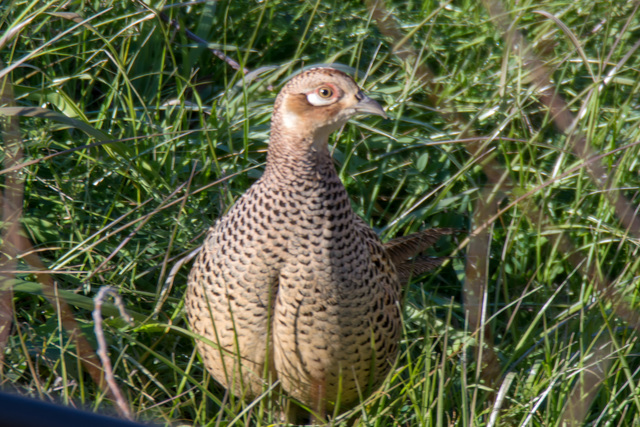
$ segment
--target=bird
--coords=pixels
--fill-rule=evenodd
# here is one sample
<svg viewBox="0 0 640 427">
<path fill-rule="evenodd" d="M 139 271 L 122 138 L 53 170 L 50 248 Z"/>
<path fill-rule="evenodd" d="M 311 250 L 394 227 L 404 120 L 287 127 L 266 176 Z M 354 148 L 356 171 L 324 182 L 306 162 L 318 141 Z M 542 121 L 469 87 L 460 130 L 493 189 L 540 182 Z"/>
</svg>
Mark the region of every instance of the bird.
<svg viewBox="0 0 640 427">
<path fill-rule="evenodd" d="M 356 115 L 388 116 L 378 102 L 366 95 L 349 75 L 330 66 L 310 68 L 294 76 L 281 89 L 274 102 L 266 164 L 263 174 L 209 230 L 188 277 L 185 304 L 190 329 L 203 339 L 196 340 L 199 353 L 207 370 L 226 389 L 246 400 L 255 399 L 276 382 L 282 391 L 296 402 L 286 416 L 296 423 L 312 414 L 320 419 L 351 409 L 379 387 L 392 367 L 397 356 L 401 334 L 401 299 L 404 286 L 410 277 L 419 275 L 440 264 L 443 260 L 418 255 L 442 236 L 455 233 L 453 229 L 430 229 L 383 243 L 373 229 L 352 210 L 347 192 L 339 177 L 328 147 L 328 137 Z"/>
</svg>

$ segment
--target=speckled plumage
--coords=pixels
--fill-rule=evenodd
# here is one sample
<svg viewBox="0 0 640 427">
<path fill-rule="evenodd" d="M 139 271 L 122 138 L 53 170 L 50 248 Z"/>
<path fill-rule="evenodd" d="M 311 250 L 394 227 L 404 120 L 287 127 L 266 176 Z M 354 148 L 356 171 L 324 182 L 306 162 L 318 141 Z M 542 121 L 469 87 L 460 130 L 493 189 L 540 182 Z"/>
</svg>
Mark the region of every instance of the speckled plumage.
<svg viewBox="0 0 640 427">
<path fill-rule="evenodd" d="M 328 136 L 356 113 L 384 114 L 379 104 L 364 95 L 348 75 L 330 68 L 316 68 L 299 74 L 285 85 L 275 101 L 266 169 L 263 175 L 210 230 L 189 277 L 186 302 L 191 329 L 211 342 L 198 340 L 198 348 L 206 367 L 215 379 L 238 395 L 250 400 L 263 392 L 269 383 L 279 379 L 283 391 L 313 410 L 332 414 L 336 404 L 341 410 L 348 409 L 381 384 L 396 357 L 401 329 L 400 295 L 401 282 L 396 270 L 397 264 L 404 280 L 412 273 L 420 273 L 439 262 L 430 258 L 421 268 L 408 260 L 449 230 L 422 233 L 423 237 L 383 244 L 367 224 L 353 212 L 347 193 L 337 174 L 327 147 Z"/>
</svg>

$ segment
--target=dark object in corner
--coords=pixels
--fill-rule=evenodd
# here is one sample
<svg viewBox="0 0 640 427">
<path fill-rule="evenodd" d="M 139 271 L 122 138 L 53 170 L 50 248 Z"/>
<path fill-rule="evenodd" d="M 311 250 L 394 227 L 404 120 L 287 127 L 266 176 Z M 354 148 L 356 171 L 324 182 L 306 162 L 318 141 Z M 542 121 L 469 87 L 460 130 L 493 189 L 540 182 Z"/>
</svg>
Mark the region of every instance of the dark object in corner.
<svg viewBox="0 0 640 427">
<path fill-rule="evenodd" d="M 10 393 L 0 392 L 0 427 L 117 427 L 148 427 L 150 426 L 125 420 L 54 404 Z"/>
</svg>

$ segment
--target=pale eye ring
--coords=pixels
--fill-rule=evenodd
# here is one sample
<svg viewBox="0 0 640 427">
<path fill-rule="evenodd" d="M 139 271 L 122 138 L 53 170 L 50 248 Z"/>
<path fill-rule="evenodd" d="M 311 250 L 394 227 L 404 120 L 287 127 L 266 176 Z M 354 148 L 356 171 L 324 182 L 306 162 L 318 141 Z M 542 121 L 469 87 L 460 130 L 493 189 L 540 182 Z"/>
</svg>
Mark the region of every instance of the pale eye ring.
<svg viewBox="0 0 640 427">
<path fill-rule="evenodd" d="M 338 101 L 341 94 L 338 89 L 329 84 L 323 84 L 311 91 L 306 94 L 307 99 L 310 105 L 319 107 L 323 106 L 330 105 Z"/>
<path fill-rule="evenodd" d="M 322 98 L 327 99 L 331 98 L 333 95 L 333 91 L 331 88 L 324 86 L 326 87 L 322 87 L 317 90 L 318 95 Z"/>
</svg>

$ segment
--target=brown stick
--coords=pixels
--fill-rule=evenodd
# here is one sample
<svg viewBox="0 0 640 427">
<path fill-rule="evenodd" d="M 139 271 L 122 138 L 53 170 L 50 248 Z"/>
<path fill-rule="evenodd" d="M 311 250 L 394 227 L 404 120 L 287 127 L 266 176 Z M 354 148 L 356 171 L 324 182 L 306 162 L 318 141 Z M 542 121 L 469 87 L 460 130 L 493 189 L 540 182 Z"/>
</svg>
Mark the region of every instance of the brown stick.
<svg viewBox="0 0 640 427">
<path fill-rule="evenodd" d="M 14 167 L 22 162 L 22 147 L 18 119 L 12 116 L 5 116 L 7 125 L 3 133 L 5 144 L 5 155 L 4 168 L 9 171 L 5 173 L 5 189 L 2 200 L 2 213 L 4 228 L 2 235 L 2 247 L 0 253 L 0 349 L 5 349 L 13 316 L 11 301 L 13 294 L 11 283 L 15 277 L 16 261 L 19 257 L 35 270 L 36 280 L 43 285 L 43 293 L 53 307 L 57 315 L 60 316 L 62 325 L 76 345 L 77 356 L 95 383 L 104 386 L 101 370 L 95 352 L 81 332 L 76 322 L 72 311 L 64 299 L 58 295 L 56 285 L 49 274 L 43 273 L 47 268 L 37 255 L 21 226 L 23 191 L 23 182 L 20 176 L 20 171 Z M 14 103 L 9 73 L 0 82 L 3 105 Z M 0 363 L 6 352 L 1 351 Z M 113 397 L 108 389 L 106 393 Z"/>
<path fill-rule="evenodd" d="M 22 215 L 23 181 L 19 172 L 8 173 L 5 177 L 1 206 L 3 228 L 2 233 L 2 245 L 0 249 L 0 378 L 3 374 L 5 351 L 13 320 L 13 292 L 11 283 L 15 276 L 17 252 L 15 239 L 20 229 L 20 219 Z M 21 162 L 22 156 L 22 146 L 18 119 L 14 117 L 2 117 L 0 123 L 2 134 L 5 145 L 4 167 L 11 167 Z M 0 105 L 16 105 L 10 80 L 10 73 L 0 80 Z M 0 68 L 4 65 L 0 62 Z"/>
<path fill-rule="evenodd" d="M 485 7 L 490 14 L 493 21 L 503 33 L 503 37 L 513 49 L 522 59 L 524 66 L 529 72 L 532 86 L 538 88 L 538 96 L 540 103 L 547 107 L 550 116 L 557 129 L 567 135 L 568 142 L 575 155 L 585 161 L 596 154 L 589 144 L 585 135 L 581 132 L 573 130 L 577 119 L 569 109 L 568 103 L 564 100 L 557 89 L 552 83 L 551 78 L 552 72 L 537 55 L 520 32 L 511 28 L 512 20 L 500 0 L 482 0 Z M 608 185 L 608 174 L 601 163 L 589 162 L 586 168 L 593 182 L 609 200 L 622 224 L 635 238 L 640 238 L 640 219 L 635 213 L 635 209 L 629 200 Z M 632 52 L 640 46 L 640 41 L 632 48 Z M 615 68 L 619 70 L 623 64 L 618 63 Z M 624 56 L 627 60 L 630 55 Z M 637 4 L 635 10 L 639 9 Z"/>
<path fill-rule="evenodd" d="M 468 238 L 469 252 L 466 263 L 467 283 L 463 292 L 470 330 L 478 335 L 478 341 L 488 345 L 478 346 L 476 357 L 484 359 L 479 371 L 482 379 L 487 386 L 497 384 L 501 370 L 498 358 L 493 349 L 490 330 L 482 319 L 490 316 L 482 310 L 482 299 L 486 289 L 487 272 L 486 267 L 490 241 L 488 233 L 471 233 Z M 391 13 L 385 8 L 382 0 L 367 0 L 367 5 L 382 34 L 390 38 L 393 43 L 393 52 L 404 62 L 411 63 L 416 70 L 415 75 L 425 87 L 425 91 L 433 105 L 446 106 L 447 101 L 442 99 L 440 87 L 434 81 L 435 74 L 425 65 L 417 62 L 419 57 L 395 22 Z M 459 135 L 459 139 L 470 138 L 466 146 L 473 156 L 485 158 L 481 164 L 486 175 L 493 184 L 494 199 L 501 193 L 510 192 L 513 186 L 497 162 L 489 156 L 488 140 L 481 138 L 474 138 L 473 131 L 466 126 L 466 119 L 452 108 L 444 108 L 440 110 L 445 119 L 467 129 Z M 476 216 L 475 227 L 482 227 L 486 218 L 491 218 L 497 209 L 496 201 L 478 207 L 479 211 Z"/>
<path fill-rule="evenodd" d="M 481 378 L 486 381 L 486 386 L 492 388 L 496 386 L 501 372 L 499 359 L 493 348 L 493 337 L 490 329 L 486 324 L 490 315 L 487 311 L 489 253 L 491 241 L 491 228 L 487 227 L 481 232 L 470 237 L 467 252 L 467 259 L 465 271 L 465 281 L 463 291 L 463 301 L 471 331 L 478 331 L 477 338 L 479 344 L 476 350 L 476 359 L 481 368 L 477 371 L 482 373 Z M 485 188 L 482 192 L 482 197 L 478 198 L 474 215 L 474 223 L 479 224 L 485 223 L 488 218 L 497 210 L 497 202 L 495 194 L 491 195 L 491 189 Z M 477 387 L 474 393 L 474 403 L 476 399 Z"/>
<path fill-rule="evenodd" d="M 589 145 L 586 137 L 580 132 L 574 131 L 576 118 L 569 109 L 567 103 L 559 94 L 550 79 L 552 73 L 536 55 L 522 34 L 516 30 L 510 28 L 511 18 L 499 0 L 483 0 L 484 5 L 499 29 L 503 30 L 503 36 L 520 56 L 525 67 L 529 71 L 533 87 L 539 88 L 539 101 L 547 108 L 556 128 L 567 135 L 567 139 L 575 155 L 582 159 L 586 169 L 594 183 L 608 198 L 621 222 L 629 233 L 640 239 L 640 219 L 636 214 L 636 208 L 622 195 L 612 189 L 607 183 L 608 175 L 601 163 L 588 161 L 597 155 Z M 601 275 L 595 266 L 585 267 L 584 259 L 565 234 L 558 234 L 556 240 L 558 248 L 561 252 L 569 254 L 568 261 L 583 274 L 587 276 L 590 283 L 601 292 L 602 297 L 611 301 L 616 314 L 636 330 L 640 330 L 640 313 L 630 307 L 616 291 L 611 282 Z M 552 224 L 548 219 L 532 206 L 527 206 L 532 212 L 528 218 L 535 224 L 539 222 L 538 218 L 543 218 L 542 224 Z M 640 42 L 632 46 L 632 52 L 640 46 Z M 616 70 L 622 66 L 622 61 L 616 65 Z M 633 14 L 638 10 L 637 4 Z M 628 53 L 625 60 L 629 58 Z"/>
<path fill-rule="evenodd" d="M 503 31 L 503 36 L 510 46 L 518 45 L 517 53 L 523 57 L 523 62 L 533 77 L 533 84 L 540 88 L 547 88 L 540 91 L 539 101 L 548 108 L 556 126 L 560 130 L 568 134 L 575 119 L 569 110 L 566 102 L 558 95 L 558 91 L 552 86 L 549 78 L 550 74 L 541 60 L 536 57 L 521 33 L 510 28 L 510 18 L 499 1 L 484 0 L 484 4 L 499 28 Z M 449 107 L 440 109 L 445 120 L 456 124 L 462 131 L 459 138 L 473 137 L 473 133 L 464 117 L 448 105 L 434 79 L 434 73 L 425 65 L 417 62 L 419 56 L 396 23 L 392 14 L 386 9 L 382 0 L 367 0 L 367 6 L 381 33 L 390 38 L 393 44 L 393 53 L 404 62 L 410 62 L 416 69 L 416 77 L 425 85 L 425 92 L 433 105 Z M 600 291 L 603 298 L 612 301 L 616 315 L 625 320 L 632 327 L 640 331 L 640 315 L 616 294 L 611 282 L 601 277 L 595 268 L 586 269 L 584 259 L 566 235 L 558 233 L 556 243 L 559 250 L 569 255 L 568 260 L 576 268 Z M 592 179 L 607 195 L 621 221 L 628 231 L 640 237 L 640 222 L 631 203 L 623 196 L 612 191 L 601 178 L 607 176 L 603 167 L 599 164 L 585 167 Z M 513 183 L 502 167 L 491 156 L 486 156 L 481 164 L 488 181 L 493 184 L 493 194 L 522 194 L 526 192 Z M 483 245 L 488 245 L 484 231 L 490 224 L 476 222 L 475 226 L 478 231 L 470 234 L 468 240 L 470 253 L 481 255 Z M 553 227 L 553 224 L 545 214 L 532 204 L 528 204 L 526 211 L 534 227 L 545 229 Z M 569 134 L 574 152 L 588 163 L 587 159 L 594 156 L 584 136 Z M 473 156 L 482 156 L 488 153 L 488 146 L 477 139 L 465 146 Z M 467 258 L 466 272 L 474 277 L 481 277 L 482 272 L 477 270 L 477 266 L 482 262 L 482 257 Z M 476 215 L 476 219 L 495 221 L 497 206 L 485 206 L 481 215 Z M 465 306 L 468 311 L 472 330 L 479 330 L 477 310 Z M 499 372 L 495 364 L 489 373 L 483 375 L 488 384 L 494 384 Z M 477 302 L 477 286 L 473 286 L 476 295 L 469 294 L 471 286 L 464 290 L 465 302 Z M 622 63 L 631 56 L 626 55 Z M 617 64 L 616 69 L 620 68 L 622 64 Z M 480 240 L 472 242 L 477 236 Z M 633 49 L 640 47 L 640 42 Z"/>
</svg>

